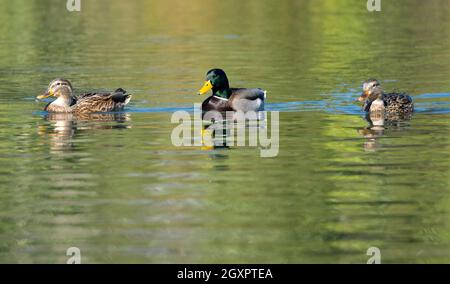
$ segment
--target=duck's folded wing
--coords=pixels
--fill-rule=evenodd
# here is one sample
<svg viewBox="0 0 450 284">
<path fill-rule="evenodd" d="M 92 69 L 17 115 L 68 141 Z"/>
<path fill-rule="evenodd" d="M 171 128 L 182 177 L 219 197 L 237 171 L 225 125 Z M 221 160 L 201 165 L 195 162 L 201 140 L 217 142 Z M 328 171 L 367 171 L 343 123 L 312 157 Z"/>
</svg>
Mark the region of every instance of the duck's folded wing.
<svg viewBox="0 0 450 284">
<path fill-rule="evenodd" d="M 263 90 L 258 88 L 251 89 L 247 89 L 243 88 L 241 89 L 232 89 L 233 93 L 233 95 L 240 99 L 253 100 L 259 99 L 261 100 L 265 100 L 266 95 L 266 91 Z"/>
<path fill-rule="evenodd" d="M 127 91 L 121 88 L 119 88 L 113 92 L 111 99 L 116 103 L 126 105 L 130 101 L 131 97 L 131 95 L 127 95 Z"/>
<path fill-rule="evenodd" d="M 78 96 L 76 104 L 72 108 L 74 112 L 108 112 L 122 109 L 131 99 L 131 95 L 127 95 L 125 90 L 121 89 L 117 89 L 114 93 L 88 93 Z"/>
<path fill-rule="evenodd" d="M 77 99 L 77 103 L 71 108 L 75 112 L 80 112 L 84 113 L 91 112 L 108 112 L 114 110 L 114 103 L 111 98 L 113 94 L 103 93 L 88 93 L 80 95 Z"/>
<path fill-rule="evenodd" d="M 412 102 L 412 97 L 405 93 L 391 93 L 389 94 L 385 94 L 383 98 L 383 99 L 387 105 L 393 104 L 406 105 L 411 104 Z"/>
<path fill-rule="evenodd" d="M 266 95 L 265 91 L 261 89 L 236 89 L 232 91 L 231 102 L 231 107 L 236 111 L 241 111 L 245 112 L 252 111 L 264 111 L 264 103 Z"/>
</svg>

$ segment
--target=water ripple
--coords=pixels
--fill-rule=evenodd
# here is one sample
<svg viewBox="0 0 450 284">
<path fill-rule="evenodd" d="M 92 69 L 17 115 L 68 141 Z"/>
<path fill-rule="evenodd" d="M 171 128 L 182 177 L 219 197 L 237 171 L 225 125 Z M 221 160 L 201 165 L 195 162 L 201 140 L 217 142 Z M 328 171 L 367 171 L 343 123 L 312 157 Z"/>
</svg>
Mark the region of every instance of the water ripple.
<svg viewBox="0 0 450 284">
<path fill-rule="evenodd" d="M 290 112 L 323 111 L 333 114 L 340 114 L 359 115 L 363 113 L 360 104 L 355 99 L 356 95 L 353 93 L 340 93 L 336 94 L 331 94 L 331 99 L 299 101 L 266 103 L 265 108 L 268 111 Z M 434 94 L 423 94 L 415 96 L 415 113 L 438 114 L 445 114 L 450 113 L 450 101 L 420 101 L 426 99 L 443 99 L 450 98 L 450 93 L 438 93 Z M 186 111 L 190 113 L 194 111 L 194 106 L 181 106 L 179 107 L 158 107 L 154 108 L 148 107 L 147 108 L 135 107 L 128 108 L 126 112 L 137 113 L 169 113 L 177 111 Z"/>
</svg>

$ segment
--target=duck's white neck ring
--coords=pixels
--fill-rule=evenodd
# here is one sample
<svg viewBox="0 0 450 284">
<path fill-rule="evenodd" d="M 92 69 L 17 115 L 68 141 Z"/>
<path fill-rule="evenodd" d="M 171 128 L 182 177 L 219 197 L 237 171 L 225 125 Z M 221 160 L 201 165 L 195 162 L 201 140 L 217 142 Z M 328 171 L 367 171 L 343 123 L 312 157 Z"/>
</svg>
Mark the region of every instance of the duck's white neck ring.
<svg viewBox="0 0 450 284">
<path fill-rule="evenodd" d="M 217 96 L 214 95 L 213 97 L 214 97 L 221 100 L 228 101 L 229 99 L 224 98 Z"/>
</svg>

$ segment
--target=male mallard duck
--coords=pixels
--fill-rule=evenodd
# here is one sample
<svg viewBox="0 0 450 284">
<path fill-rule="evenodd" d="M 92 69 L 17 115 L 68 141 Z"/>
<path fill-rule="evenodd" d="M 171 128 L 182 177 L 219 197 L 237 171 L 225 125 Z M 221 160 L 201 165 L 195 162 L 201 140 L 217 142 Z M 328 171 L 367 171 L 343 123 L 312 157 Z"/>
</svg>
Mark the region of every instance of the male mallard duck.
<svg viewBox="0 0 450 284">
<path fill-rule="evenodd" d="M 215 111 L 223 112 L 228 111 L 241 111 L 245 112 L 252 111 L 260 111 L 264 110 L 264 102 L 266 95 L 266 91 L 258 88 L 254 89 L 240 88 L 230 88 L 228 79 L 226 73 L 220 69 L 213 69 L 207 72 L 204 86 L 199 90 L 198 94 L 201 95 L 205 94 L 212 89 L 212 96 L 208 97 L 202 104 L 202 112 Z"/>
<path fill-rule="evenodd" d="M 46 111 L 60 113 L 84 113 L 109 112 L 122 110 L 129 102 L 132 96 L 126 94 L 126 91 L 121 88 L 118 89 L 112 93 L 89 93 L 83 94 L 77 97 L 73 96 L 71 83 L 67 80 L 63 79 L 54 79 L 49 85 L 45 93 L 37 97 L 37 99 L 41 99 L 53 96 L 55 96 L 56 100 L 48 104 L 45 108 Z"/>
<path fill-rule="evenodd" d="M 389 115 L 394 116 L 411 115 L 414 110 L 413 102 L 411 97 L 405 93 L 392 93 L 386 94 L 381 87 L 379 81 L 375 79 L 370 79 L 364 83 L 363 88 L 363 94 L 357 99 L 361 102 L 364 102 L 364 111 L 371 113 L 386 113 L 389 117 Z"/>
</svg>

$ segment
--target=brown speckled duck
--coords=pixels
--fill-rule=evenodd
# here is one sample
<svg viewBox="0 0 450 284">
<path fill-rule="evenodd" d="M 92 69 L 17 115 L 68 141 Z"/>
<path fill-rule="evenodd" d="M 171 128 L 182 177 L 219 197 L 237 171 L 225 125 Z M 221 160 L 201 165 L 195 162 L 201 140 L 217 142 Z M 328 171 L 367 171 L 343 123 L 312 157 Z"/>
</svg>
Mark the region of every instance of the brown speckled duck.
<svg viewBox="0 0 450 284">
<path fill-rule="evenodd" d="M 384 113 L 388 116 L 409 116 L 413 113 L 414 109 L 413 101 L 411 97 L 405 93 L 384 93 L 378 80 L 374 79 L 370 79 L 364 83 L 363 88 L 363 94 L 359 97 L 359 101 L 364 103 L 363 110 L 369 113 Z"/>
<path fill-rule="evenodd" d="M 226 73 L 220 69 L 212 69 L 206 73 L 206 79 L 203 87 L 199 90 L 198 94 L 201 95 L 205 94 L 212 89 L 212 95 L 205 100 L 202 104 L 202 112 L 213 111 L 225 112 L 228 111 L 241 111 L 246 112 L 251 111 L 255 111 L 255 112 L 264 110 L 264 103 L 266 96 L 266 91 L 258 88 L 251 89 L 245 88 L 230 88 L 228 79 Z"/>
<path fill-rule="evenodd" d="M 120 88 L 111 93 L 89 93 L 83 94 L 77 97 L 73 96 L 72 85 L 68 80 L 62 79 L 54 79 L 49 85 L 45 93 L 37 97 L 37 99 L 42 99 L 53 96 L 57 99 L 47 105 L 44 110 L 53 113 L 94 113 L 105 112 L 120 111 L 128 104 L 132 97 L 131 95 L 126 94 L 126 91 Z"/>
</svg>

